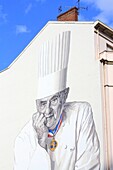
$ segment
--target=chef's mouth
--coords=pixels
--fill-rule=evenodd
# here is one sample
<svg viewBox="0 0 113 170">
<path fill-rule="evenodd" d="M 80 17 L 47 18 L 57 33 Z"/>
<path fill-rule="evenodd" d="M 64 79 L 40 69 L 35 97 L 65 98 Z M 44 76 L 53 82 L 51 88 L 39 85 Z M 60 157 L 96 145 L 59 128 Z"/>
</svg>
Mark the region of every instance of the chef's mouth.
<svg viewBox="0 0 113 170">
<path fill-rule="evenodd" d="M 46 123 L 52 119 L 53 116 L 54 118 L 54 114 L 52 114 L 47 117 L 46 118 L 44 123 L 46 124 L 44 125 L 48 124 Z"/>
<path fill-rule="evenodd" d="M 46 119 L 50 118 L 54 116 L 53 112 L 52 114 L 50 114 L 44 117 L 46 117 Z"/>
<path fill-rule="evenodd" d="M 46 114 L 44 115 L 46 119 L 50 118 L 55 115 L 54 114 L 53 110 L 52 109 L 49 114 L 44 113 Z"/>
</svg>

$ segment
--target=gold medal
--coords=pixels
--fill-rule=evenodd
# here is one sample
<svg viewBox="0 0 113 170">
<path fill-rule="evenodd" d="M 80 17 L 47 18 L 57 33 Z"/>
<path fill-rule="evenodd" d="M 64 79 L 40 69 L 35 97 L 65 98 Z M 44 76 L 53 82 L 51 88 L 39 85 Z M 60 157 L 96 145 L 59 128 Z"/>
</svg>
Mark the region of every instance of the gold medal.
<svg viewBox="0 0 113 170">
<path fill-rule="evenodd" d="M 54 151 L 58 145 L 57 141 L 53 138 L 50 144 L 50 147 L 49 147 L 51 151 Z"/>
</svg>

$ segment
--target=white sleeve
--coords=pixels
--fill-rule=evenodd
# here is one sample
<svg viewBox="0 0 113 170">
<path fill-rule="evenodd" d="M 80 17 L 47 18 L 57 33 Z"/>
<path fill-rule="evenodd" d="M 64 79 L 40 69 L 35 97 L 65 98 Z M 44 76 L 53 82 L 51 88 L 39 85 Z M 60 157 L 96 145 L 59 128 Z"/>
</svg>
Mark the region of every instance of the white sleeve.
<svg viewBox="0 0 113 170">
<path fill-rule="evenodd" d="M 26 141 L 29 139 L 24 138 L 26 139 L 19 137 L 18 136 L 15 142 L 15 150 L 14 148 L 15 153 L 14 166 L 14 170 L 38 170 L 36 169 L 45 170 L 51 170 L 51 168 L 50 159 L 48 154 L 45 149 L 44 150 L 41 146 L 37 145 L 37 146 L 31 153 L 31 149 L 30 142 Z"/>
<path fill-rule="evenodd" d="M 18 137 L 17 138 L 15 142 L 14 151 L 15 156 L 14 157 L 14 170 L 28 170 L 28 168 L 30 160 L 30 154 L 28 146 L 27 148 L 27 143 L 25 143 L 24 138 Z"/>
<path fill-rule="evenodd" d="M 44 149 L 38 145 L 33 155 L 32 154 L 32 158 L 31 158 L 28 170 L 38 170 L 36 169 L 43 170 L 51 170 L 51 165 L 49 156 L 45 149 Z"/>
<path fill-rule="evenodd" d="M 75 170 L 99 170 L 100 168 L 100 151 L 99 142 L 95 128 L 95 124 L 94 124 L 92 111 L 91 106 L 87 103 L 85 107 L 83 108 L 82 109 L 82 117 L 81 121 L 77 122 L 79 123 L 79 130 L 77 144 L 77 159 L 75 165 Z"/>
</svg>

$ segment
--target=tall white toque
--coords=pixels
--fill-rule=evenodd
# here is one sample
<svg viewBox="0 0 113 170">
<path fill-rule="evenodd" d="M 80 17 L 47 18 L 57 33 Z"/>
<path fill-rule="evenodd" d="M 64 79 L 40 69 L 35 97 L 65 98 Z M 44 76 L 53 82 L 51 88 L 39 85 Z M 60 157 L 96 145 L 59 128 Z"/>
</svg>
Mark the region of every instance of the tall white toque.
<svg viewBox="0 0 113 170">
<path fill-rule="evenodd" d="M 37 99 L 41 99 L 48 96 L 53 95 L 58 92 L 63 90 L 66 88 L 67 70 L 69 54 L 70 44 L 70 31 L 64 31 L 66 32 L 62 32 L 53 37 L 49 41 L 45 42 L 42 44 L 39 56 L 38 67 L 38 78 L 39 76 L 38 83 L 38 94 Z"/>
</svg>

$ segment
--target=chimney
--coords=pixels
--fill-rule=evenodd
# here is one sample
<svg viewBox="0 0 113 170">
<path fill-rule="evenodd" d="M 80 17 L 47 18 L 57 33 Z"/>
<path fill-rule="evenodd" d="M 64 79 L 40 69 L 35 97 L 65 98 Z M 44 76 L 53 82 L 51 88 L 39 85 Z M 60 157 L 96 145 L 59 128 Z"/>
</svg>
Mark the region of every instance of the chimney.
<svg viewBox="0 0 113 170">
<path fill-rule="evenodd" d="M 74 7 L 72 8 L 67 11 L 63 13 L 58 16 L 57 15 L 57 20 L 60 21 L 78 21 L 78 8 Z"/>
</svg>

